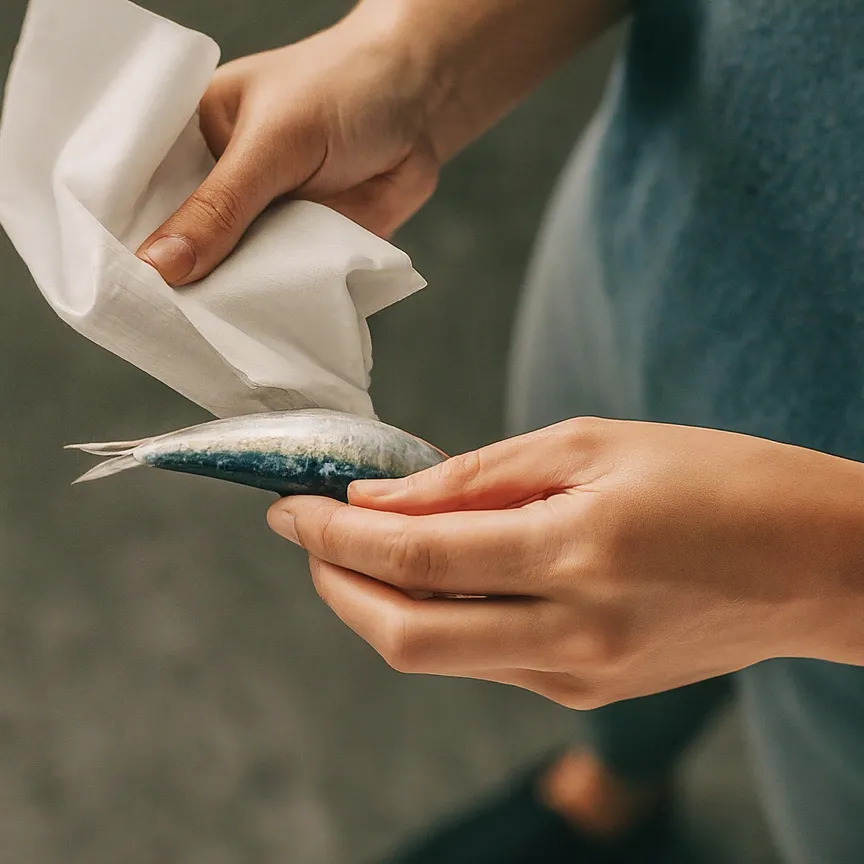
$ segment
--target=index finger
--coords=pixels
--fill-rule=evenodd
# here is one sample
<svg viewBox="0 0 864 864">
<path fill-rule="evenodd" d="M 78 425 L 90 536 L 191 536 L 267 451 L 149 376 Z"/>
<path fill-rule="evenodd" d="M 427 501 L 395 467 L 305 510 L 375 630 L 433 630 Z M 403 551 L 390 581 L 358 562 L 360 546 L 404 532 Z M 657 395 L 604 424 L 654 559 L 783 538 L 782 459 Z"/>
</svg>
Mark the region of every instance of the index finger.
<svg viewBox="0 0 864 864">
<path fill-rule="evenodd" d="M 271 506 L 267 519 L 275 532 L 283 534 L 292 526 L 301 545 L 315 557 L 346 569 L 355 571 L 406 590 L 479 595 L 537 595 L 535 573 L 545 556 L 544 542 L 547 529 L 533 511 L 476 511 L 414 516 L 364 509 L 323 498 L 297 497 L 284 499 Z"/>
</svg>

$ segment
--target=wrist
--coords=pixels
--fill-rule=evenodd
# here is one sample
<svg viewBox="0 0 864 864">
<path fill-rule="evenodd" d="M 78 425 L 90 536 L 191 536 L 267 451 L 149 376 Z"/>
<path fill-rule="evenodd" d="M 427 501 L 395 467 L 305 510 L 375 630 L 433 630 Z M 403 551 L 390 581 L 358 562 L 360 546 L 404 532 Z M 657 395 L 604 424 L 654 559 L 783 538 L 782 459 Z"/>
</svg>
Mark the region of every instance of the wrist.
<svg viewBox="0 0 864 864">
<path fill-rule="evenodd" d="M 390 0 L 361 0 L 336 27 L 352 45 L 357 46 L 370 61 L 367 66 L 373 79 L 372 86 L 382 92 L 392 93 L 395 99 L 394 112 L 402 118 L 407 118 L 418 134 L 431 142 L 437 156 L 435 119 L 452 88 L 454 72 L 446 61 L 447 51 L 440 34 L 423 15 L 417 13 L 416 3 Z"/>
<path fill-rule="evenodd" d="M 864 664 L 864 465 L 848 460 L 818 454 L 817 458 L 824 471 L 807 472 L 806 496 L 813 504 L 802 508 L 803 519 L 798 522 L 799 531 L 814 551 L 812 556 L 794 556 L 789 574 L 799 573 L 795 588 L 788 597 L 787 608 L 790 633 L 788 643 L 794 647 L 784 655 L 857 665 Z"/>
<path fill-rule="evenodd" d="M 361 0 L 344 21 L 346 31 L 363 31 L 362 39 L 375 42 L 404 87 L 411 109 L 421 117 L 423 129 L 439 162 L 443 162 L 484 133 L 514 107 L 577 50 L 626 16 L 631 0 L 408 0 Z"/>
</svg>

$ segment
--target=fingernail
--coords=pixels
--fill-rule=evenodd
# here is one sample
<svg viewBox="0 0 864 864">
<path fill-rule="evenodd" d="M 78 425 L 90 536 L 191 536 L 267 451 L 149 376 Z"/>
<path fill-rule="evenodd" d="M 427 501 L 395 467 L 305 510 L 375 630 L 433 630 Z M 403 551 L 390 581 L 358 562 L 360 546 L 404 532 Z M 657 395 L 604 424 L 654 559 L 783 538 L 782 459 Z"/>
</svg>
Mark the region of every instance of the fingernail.
<svg viewBox="0 0 864 864">
<path fill-rule="evenodd" d="M 295 522 L 295 516 L 284 508 L 284 504 L 279 503 L 271 506 L 267 513 L 267 521 L 270 528 L 276 533 L 288 540 L 297 545 L 301 545 L 296 531 Z"/>
<path fill-rule="evenodd" d="M 281 511 L 279 515 L 279 520 L 278 529 L 281 536 L 293 543 L 299 546 L 300 542 L 296 531 L 295 522 L 295 517 L 289 513 Z"/>
<path fill-rule="evenodd" d="M 399 492 L 403 488 L 404 484 L 401 480 L 359 480 L 351 483 L 349 488 L 350 494 L 361 496 L 368 498 L 379 498 Z"/>
<path fill-rule="evenodd" d="M 178 283 L 190 275 L 196 263 L 196 254 L 190 242 L 181 236 L 166 236 L 158 239 L 139 254 L 140 258 L 153 266 L 167 283 L 172 284 Z"/>
</svg>

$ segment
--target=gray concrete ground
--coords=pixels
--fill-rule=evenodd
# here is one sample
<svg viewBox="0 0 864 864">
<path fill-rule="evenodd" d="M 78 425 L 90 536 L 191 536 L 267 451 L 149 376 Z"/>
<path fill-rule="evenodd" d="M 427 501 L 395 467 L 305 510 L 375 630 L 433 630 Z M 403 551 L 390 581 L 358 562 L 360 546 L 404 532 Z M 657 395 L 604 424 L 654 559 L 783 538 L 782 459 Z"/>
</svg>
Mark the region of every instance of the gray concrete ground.
<svg viewBox="0 0 864 864">
<path fill-rule="evenodd" d="M 397 676 L 336 620 L 314 595 L 302 556 L 270 534 L 263 523 L 268 497 L 200 479 L 144 474 L 72 491 L 67 484 L 82 463 L 59 448 L 70 440 L 133 437 L 204 419 L 204 413 L 143 374 L 81 339 L 57 320 L 39 295 L 5 237 L 0 237 L 0 387 L 2 459 L 0 474 L 0 858 L 1 864 L 91 864 L 285 862 L 292 864 L 359 864 L 370 861 L 421 825 L 487 789 L 519 764 L 574 734 L 574 715 L 527 693 L 479 683 Z M 595 103 L 613 43 L 600 46 L 558 76 L 495 132 L 448 168 L 436 199 L 398 238 L 430 281 L 428 290 L 374 320 L 376 405 L 384 418 L 422 434 L 454 453 L 500 436 L 503 366 L 513 305 L 543 203 L 563 159 Z M 745 864 L 773 861 L 732 715 L 701 743 L 687 769 L 687 808 L 723 861 Z M 214 35 L 230 57 L 292 40 L 335 19 L 348 0 L 226 0 L 149 0 L 147 6 Z M 23 0 L 0 4 L 0 65 L 5 76 L 24 7 Z"/>
</svg>

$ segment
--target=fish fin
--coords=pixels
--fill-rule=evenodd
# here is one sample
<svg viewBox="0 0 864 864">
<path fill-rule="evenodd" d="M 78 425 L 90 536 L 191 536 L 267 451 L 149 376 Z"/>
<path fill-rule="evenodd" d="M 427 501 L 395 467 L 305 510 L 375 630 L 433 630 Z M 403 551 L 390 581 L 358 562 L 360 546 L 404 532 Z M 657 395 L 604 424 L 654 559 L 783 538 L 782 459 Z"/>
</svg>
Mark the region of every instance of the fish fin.
<svg viewBox="0 0 864 864">
<path fill-rule="evenodd" d="M 139 467 L 143 464 L 130 455 L 121 455 L 114 458 L 109 459 L 97 465 L 75 480 L 72 485 L 83 483 L 108 477 L 133 468 Z"/>
<path fill-rule="evenodd" d="M 135 441 L 77 444 L 65 445 L 64 449 L 71 450 L 75 450 L 99 456 L 123 456 L 131 454 L 136 448 L 150 442 L 153 438 L 146 438 Z"/>
</svg>

